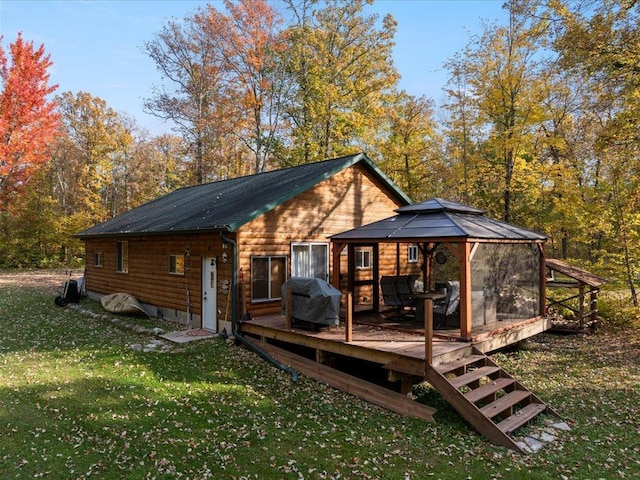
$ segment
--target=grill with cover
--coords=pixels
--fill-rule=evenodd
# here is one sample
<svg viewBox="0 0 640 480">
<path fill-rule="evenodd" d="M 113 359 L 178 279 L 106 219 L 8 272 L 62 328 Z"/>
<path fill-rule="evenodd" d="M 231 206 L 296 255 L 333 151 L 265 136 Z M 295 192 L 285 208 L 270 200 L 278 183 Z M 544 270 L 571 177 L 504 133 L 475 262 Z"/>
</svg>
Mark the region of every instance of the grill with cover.
<svg viewBox="0 0 640 480">
<path fill-rule="evenodd" d="M 341 292 L 322 279 L 312 278 L 292 277 L 283 284 L 282 291 L 282 311 L 285 312 L 286 292 L 288 287 L 292 287 L 292 319 L 317 324 L 333 326 L 337 326 L 339 322 Z"/>
</svg>

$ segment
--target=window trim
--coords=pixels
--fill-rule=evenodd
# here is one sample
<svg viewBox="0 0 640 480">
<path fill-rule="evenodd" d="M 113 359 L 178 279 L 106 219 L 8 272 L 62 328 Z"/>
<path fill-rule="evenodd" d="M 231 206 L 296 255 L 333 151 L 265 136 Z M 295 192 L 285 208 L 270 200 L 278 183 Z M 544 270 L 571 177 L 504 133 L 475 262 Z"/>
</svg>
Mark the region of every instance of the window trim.
<svg viewBox="0 0 640 480">
<path fill-rule="evenodd" d="M 94 252 L 94 259 L 93 266 L 96 268 L 103 268 L 104 264 L 104 256 L 103 252 L 99 251 L 101 252 Z"/>
<path fill-rule="evenodd" d="M 129 242 L 125 240 L 126 241 L 116 241 L 116 273 L 128 273 L 129 261 Z"/>
<path fill-rule="evenodd" d="M 175 276 L 185 276 L 185 271 L 186 259 L 184 254 L 168 254 L 168 274 Z M 177 261 L 181 257 L 181 270 L 177 270 L 180 265 L 180 262 Z M 172 271 L 172 265 L 175 268 Z M 172 259 L 176 259 L 173 261 L 172 263 Z"/>
<path fill-rule="evenodd" d="M 251 303 L 263 303 L 281 301 L 281 291 L 277 292 L 277 297 L 273 297 L 273 292 L 271 292 L 271 265 L 272 259 L 284 259 L 284 278 L 283 285 L 288 279 L 288 255 L 251 255 L 250 260 L 250 276 L 249 280 L 250 286 L 250 299 Z M 268 292 L 269 298 L 254 298 L 254 259 L 268 259 L 268 263 L 267 270 L 269 274 L 268 283 Z"/>
</svg>

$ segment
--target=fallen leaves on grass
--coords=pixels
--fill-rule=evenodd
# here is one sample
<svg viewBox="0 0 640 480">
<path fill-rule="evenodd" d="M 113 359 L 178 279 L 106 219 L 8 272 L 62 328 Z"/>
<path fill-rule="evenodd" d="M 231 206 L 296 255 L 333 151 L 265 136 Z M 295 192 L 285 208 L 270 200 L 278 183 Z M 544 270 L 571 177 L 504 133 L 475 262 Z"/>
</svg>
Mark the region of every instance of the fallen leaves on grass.
<svg viewBox="0 0 640 480">
<path fill-rule="evenodd" d="M 246 349 L 219 341 L 199 342 L 169 356 L 129 349 L 132 343 L 145 344 L 147 337 L 52 306 L 52 299 L 39 290 L 0 288 L 0 321 L 4 332 L 0 340 L 0 418 L 7 427 L 1 439 L 0 475 L 4 477 L 99 478 L 285 478 L 306 479 L 541 478 L 590 478 L 631 477 L 640 470 L 637 439 L 640 435 L 638 369 L 640 346 L 621 334 L 602 333 L 587 337 L 539 335 L 526 349 L 494 355 L 495 360 L 555 408 L 574 428 L 536 455 L 525 456 L 488 444 L 427 386 L 418 392 L 425 402 L 439 408 L 434 424 L 403 418 L 304 377 L 296 383 Z"/>
</svg>

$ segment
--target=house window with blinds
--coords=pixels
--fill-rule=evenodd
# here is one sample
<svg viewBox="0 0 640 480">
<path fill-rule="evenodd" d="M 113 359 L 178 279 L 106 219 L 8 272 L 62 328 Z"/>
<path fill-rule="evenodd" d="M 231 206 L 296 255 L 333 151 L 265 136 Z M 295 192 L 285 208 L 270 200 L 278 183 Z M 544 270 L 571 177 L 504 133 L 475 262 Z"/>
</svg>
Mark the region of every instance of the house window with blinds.
<svg viewBox="0 0 640 480">
<path fill-rule="evenodd" d="M 325 243 L 296 243 L 292 245 L 292 277 L 319 278 L 328 281 L 329 269 L 329 244 Z"/>
</svg>

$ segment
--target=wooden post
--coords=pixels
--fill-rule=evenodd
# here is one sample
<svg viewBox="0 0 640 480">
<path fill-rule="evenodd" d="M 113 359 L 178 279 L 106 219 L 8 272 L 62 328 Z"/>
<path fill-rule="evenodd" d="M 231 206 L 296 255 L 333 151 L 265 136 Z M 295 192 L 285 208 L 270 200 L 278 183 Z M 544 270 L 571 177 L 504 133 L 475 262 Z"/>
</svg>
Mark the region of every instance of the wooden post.
<svg viewBox="0 0 640 480">
<path fill-rule="evenodd" d="M 464 242 L 459 245 L 460 259 L 459 257 L 460 273 L 460 335 L 463 340 L 471 340 L 472 336 L 472 317 L 471 294 L 471 261 L 470 256 L 471 246 L 468 242 Z"/>
<path fill-rule="evenodd" d="M 347 306 L 345 326 L 345 342 L 351 342 L 352 340 L 353 312 L 353 293 L 348 291 L 347 296 Z"/>
<path fill-rule="evenodd" d="M 332 257 L 333 261 L 332 270 L 332 284 L 336 289 L 340 290 L 340 278 L 341 270 L 340 259 L 341 253 L 345 246 L 343 243 L 332 243 Z"/>
<path fill-rule="evenodd" d="M 432 363 L 433 353 L 433 300 L 430 298 L 424 298 L 424 319 L 425 341 L 425 375 L 426 377 L 428 367 L 430 367 Z"/>
<path fill-rule="evenodd" d="M 540 254 L 539 293 L 539 316 L 546 316 L 547 311 L 546 304 L 546 258 L 545 247 L 543 243 L 539 243 L 538 246 Z"/>
<path fill-rule="evenodd" d="M 292 297 L 293 299 L 292 287 L 288 286 L 286 289 L 285 306 L 285 330 L 292 330 Z"/>
<path fill-rule="evenodd" d="M 591 322 L 593 322 L 596 320 L 598 311 L 597 307 L 597 303 L 598 289 L 591 289 L 590 292 L 590 313 L 589 317 Z"/>
<path fill-rule="evenodd" d="M 584 283 L 580 282 L 579 285 L 579 323 L 581 328 L 585 327 L 584 326 L 585 312 L 585 287 Z"/>
</svg>

